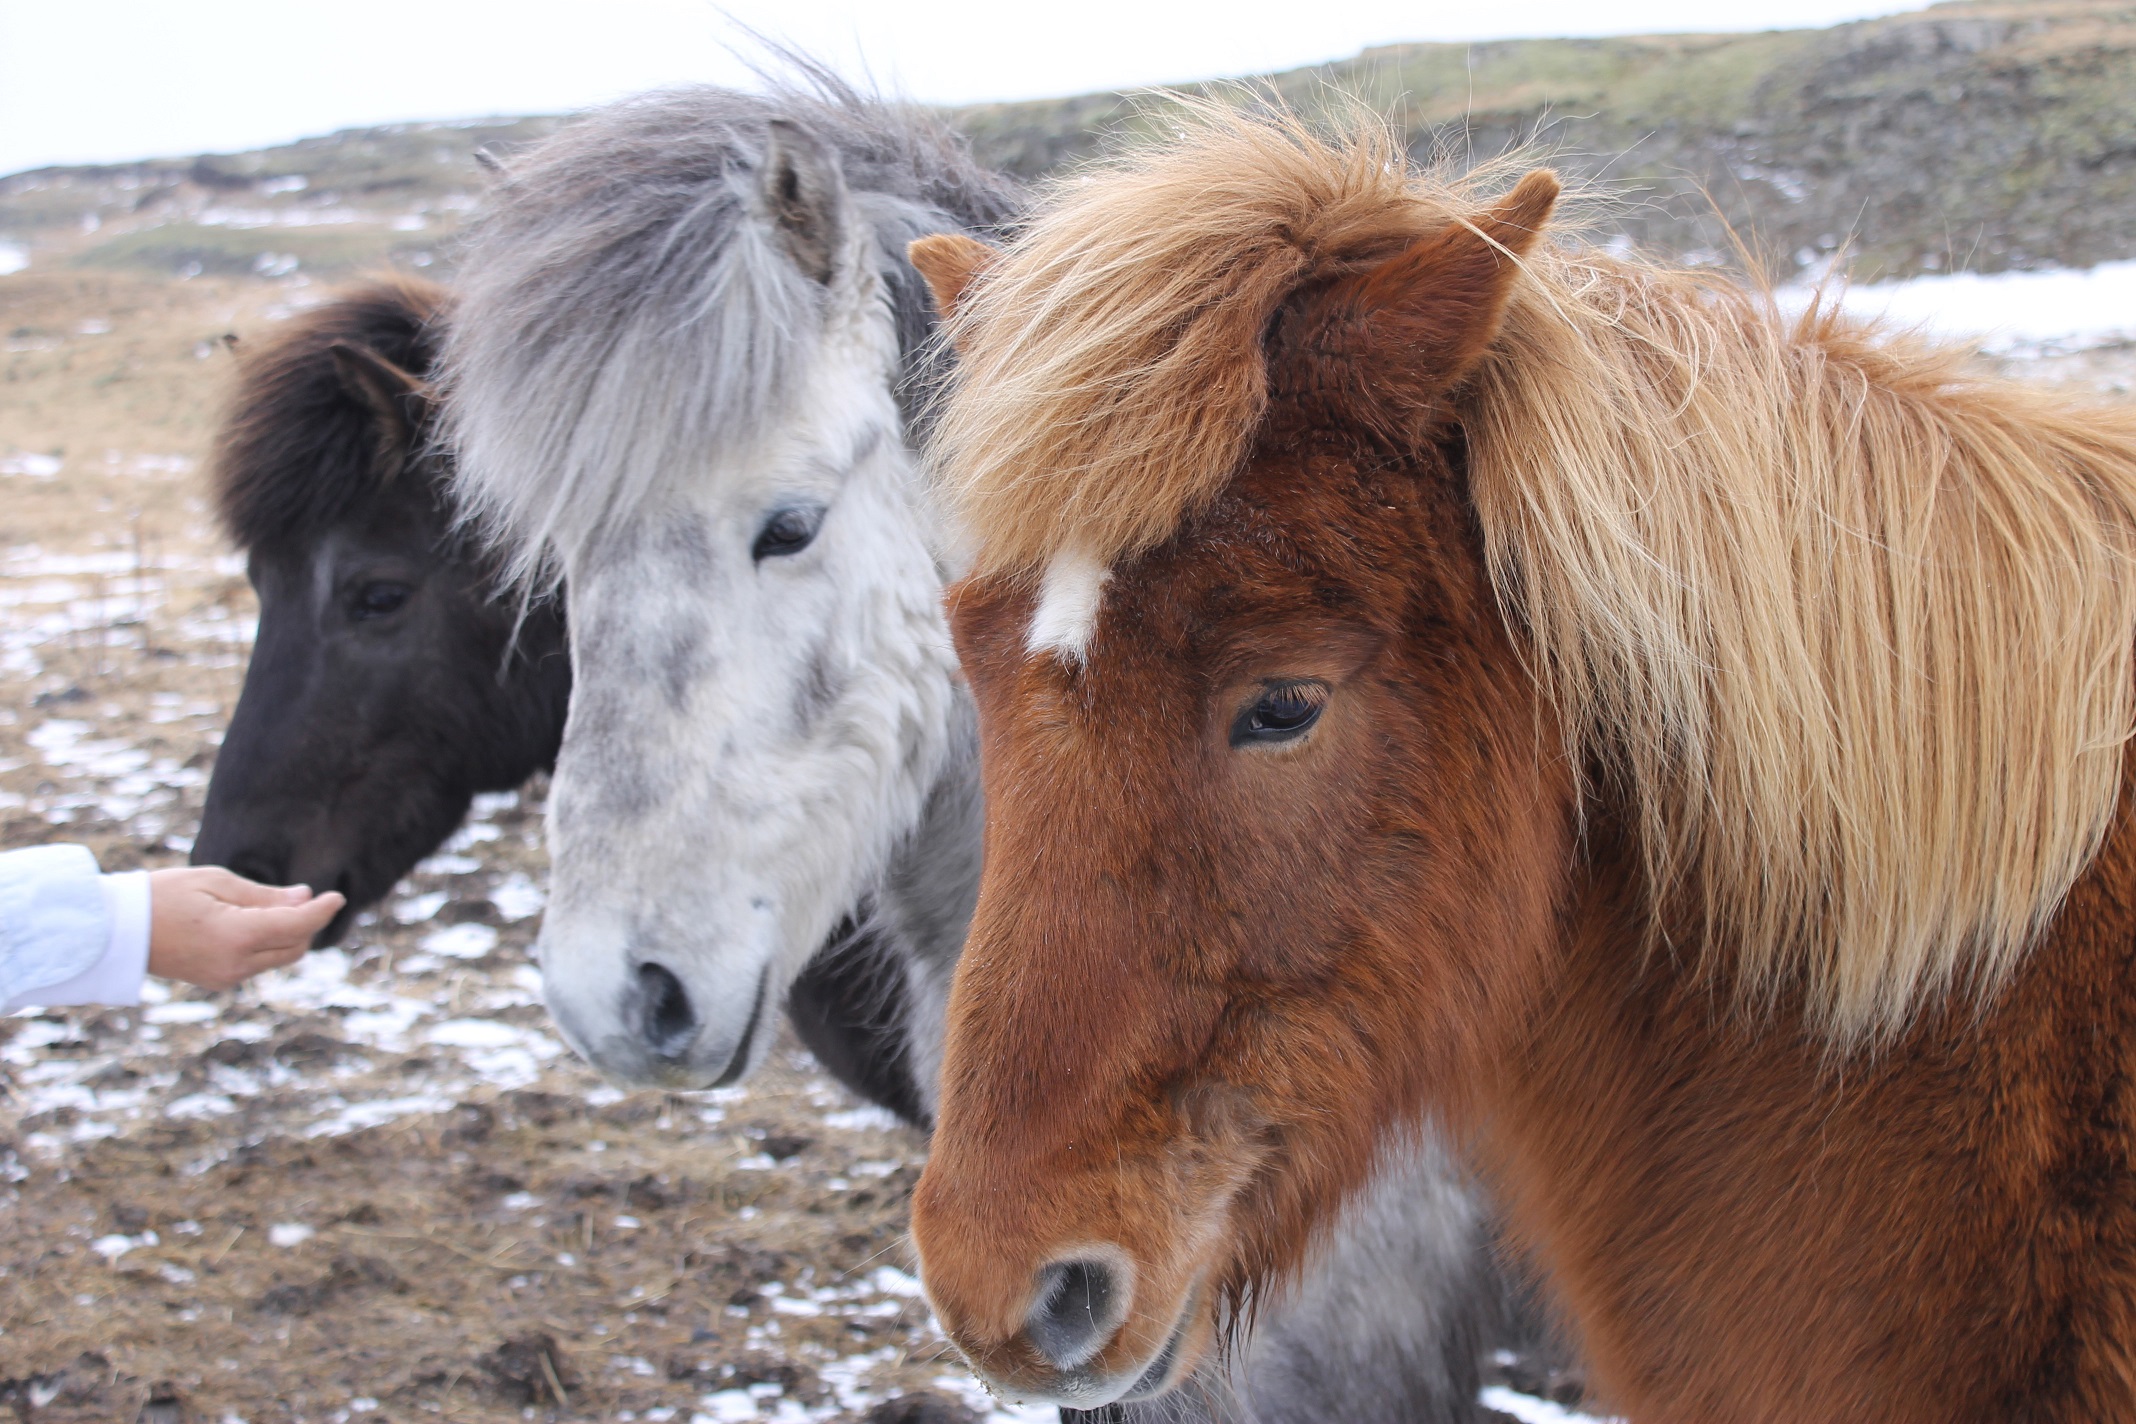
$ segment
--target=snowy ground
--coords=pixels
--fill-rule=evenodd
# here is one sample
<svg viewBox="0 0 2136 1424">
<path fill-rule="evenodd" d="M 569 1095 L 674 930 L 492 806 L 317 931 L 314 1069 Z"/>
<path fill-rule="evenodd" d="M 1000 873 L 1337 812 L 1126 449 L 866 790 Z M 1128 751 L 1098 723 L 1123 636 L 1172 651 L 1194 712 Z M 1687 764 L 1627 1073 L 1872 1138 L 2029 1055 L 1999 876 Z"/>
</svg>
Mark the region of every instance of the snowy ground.
<svg viewBox="0 0 2136 1424">
<path fill-rule="evenodd" d="M 1948 340 L 1976 344 L 1991 364 L 2018 376 L 2073 386 L 2120 399 L 2136 393 L 2136 261 L 2103 264 L 2088 270 L 2011 271 L 1992 274 L 1957 273 L 1898 282 L 1838 288 L 1842 305 L 1849 313 Z M 1793 304 L 1807 300 L 1811 287 L 1802 285 L 1783 289 L 1782 301 Z"/>
<path fill-rule="evenodd" d="M 1052 1419 L 990 1402 L 946 1353 L 908 1270 L 902 1220 L 925 1142 L 838 1091 L 789 1043 L 748 1088 L 695 1097 L 617 1094 L 587 1074 L 549 1028 L 527 952 L 539 917 L 543 868 L 538 790 L 483 799 L 469 825 L 338 948 L 226 995 L 157 992 L 141 1008 L 0 1019 L 0 1203 L 13 1227 L 0 1242 L 0 1396 L 41 1420 L 132 1418 L 146 1399 L 168 1397 L 201 1420 L 604 1418 L 620 1420 Z M 81 839 L 114 868 L 181 860 L 252 637 L 251 605 L 237 563 L 218 553 L 190 485 L 198 442 L 113 439 L 93 457 L 54 454 L 0 411 L 0 846 Z M 2136 263 L 2089 273 L 1944 278 L 1849 293 L 1849 306 L 1986 337 L 2005 366 L 2122 394 L 2136 372 Z M 104 317 L 27 329 L 9 360 L 59 363 L 116 338 Z M 1496 1389 L 1486 1402 L 1530 1421 L 1577 1417 L 1533 1397 Z M 212 359 L 173 345 L 171 381 L 218 372 Z"/>
<path fill-rule="evenodd" d="M 2080 271 L 2058 270 L 1982 274 L 1962 273 L 1850 288 L 1843 301 L 1849 311 L 1923 329 L 1953 339 L 1979 339 L 1991 352 L 2018 356 L 2128 345 L 2136 340 L 2136 261 L 2123 261 Z"/>
<path fill-rule="evenodd" d="M 452 1418 L 854 1419 L 892 1398 L 916 1420 L 1052 1418 L 991 1402 L 947 1353 L 907 1268 L 902 1219 L 925 1141 L 834 1086 L 790 1043 L 749 1088 L 698 1096 L 623 1095 L 587 1073 L 551 1031 L 527 954 L 542 903 L 539 787 L 480 800 L 469 823 L 339 947 L 220 996 L 153 985 L 139 1008 L 22 1015 L 0 1022 L 0 1196 L 12 1227 L 0 1244 L 0 1392 L 46 1420 L 131 1417 L 158 1387 L 205 1420 L 334 1420 L 404 1413 Z M 0 846 L 82 839 L 111 866 L 177 863 L 189 839 L 253 629 L 234 566 L 199 531 L 153 558 L 136 549 L 0 548 Z"/>
</svg>

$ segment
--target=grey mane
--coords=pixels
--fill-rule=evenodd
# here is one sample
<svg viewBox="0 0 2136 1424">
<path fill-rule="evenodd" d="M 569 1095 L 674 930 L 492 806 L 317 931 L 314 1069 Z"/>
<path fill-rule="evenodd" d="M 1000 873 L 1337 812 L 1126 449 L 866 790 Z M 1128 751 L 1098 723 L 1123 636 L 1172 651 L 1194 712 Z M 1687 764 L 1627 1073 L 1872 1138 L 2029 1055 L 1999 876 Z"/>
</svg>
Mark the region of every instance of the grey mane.
<svg viewBox="0 0 2136 1424">
<path fill-rule="evenodd" d="M 805 62 L 801 80 L 760 96 L 704 86 L 652 93 L 589 113 L 515 161 L 470 232 L 460 266 L 458 318 L 442 361 L 446 441 L 458 449 L 462 514 L 501 549 L 510 578 L 532 588 L 557 577 L 550 550 L 585 547 L 679 472 L 702 468 L 705 453 L 744 441 L 781 416 L 786 394 L 809 367 L 833 292 L 803 273 L 777 244 L 758 175 L 773 120 L 797 126 L 839 160 L 850 219 L 872 232 L 871 254 L 889 300 L 903 361 L 900 403 L 910 423 L 939 361 L 926 289 L 903 255 L 913 237 L 949 229 L 998 234 L 1017 209 L 1013 185 L 971 161 L 956 135 L 919 110 L 867 98 Z"/>
</svg>

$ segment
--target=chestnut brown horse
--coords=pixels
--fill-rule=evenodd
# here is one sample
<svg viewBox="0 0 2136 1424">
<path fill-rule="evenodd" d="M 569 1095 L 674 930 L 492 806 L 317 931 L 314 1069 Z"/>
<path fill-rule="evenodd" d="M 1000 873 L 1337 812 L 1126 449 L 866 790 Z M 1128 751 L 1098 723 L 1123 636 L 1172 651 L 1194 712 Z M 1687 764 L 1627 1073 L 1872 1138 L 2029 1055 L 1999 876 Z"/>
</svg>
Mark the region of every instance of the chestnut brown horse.
<svg viewBox="0 0 2136 1424">
<path fill-rule="evenodd" d="M 1161 1393 L 1251 1304 L 1282 1284 L 1375 1159 L 1433 1119 L 1473 1147 L 1617 1405 L 1639 1421 L 2089 1421 L 2136 1418 L 2136 835 L 2124 813 L 2136 646 L 2136 419 L 1973 374 L 1962 356 L 1813 310 L 1793 315 L 1727 281 L 1541 240 L 1559 185 L 1533 172 L 1502 196 L 1409 171 L 1397 145 L 1215 110 L 1059 190 L 1005 253 L 939 236 L 917 245 L 962 355 L 936 434 L 936 473 L 974 563 L 951 597 L 955 638 L 980 711 L 988 818 L 981 903 L 953 989 L 938 1129 L 913 1216 L 930 1296 L 957 1345 L 1002 1392 L 1089 1404 Z"/>
</svg>

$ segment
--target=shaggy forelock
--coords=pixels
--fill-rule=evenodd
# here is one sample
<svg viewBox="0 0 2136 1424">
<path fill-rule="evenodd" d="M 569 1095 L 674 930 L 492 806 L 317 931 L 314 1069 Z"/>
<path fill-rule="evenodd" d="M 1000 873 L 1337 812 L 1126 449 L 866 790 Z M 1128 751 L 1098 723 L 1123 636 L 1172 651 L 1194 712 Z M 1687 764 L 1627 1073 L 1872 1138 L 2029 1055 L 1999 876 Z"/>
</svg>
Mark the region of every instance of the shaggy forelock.
<svg viewBox="0 0 2136 1424">
<path fill-rule="evenodd" d="M 1398 142 L 1379 128 L 1347 147 L 1330 146 L 1297 123 L 1255 120 L 1220 104 L 1181 100 L 1180 121 L 1193 126 L 1191 143 L 1142 145 L 1055 182 L 1015 241 L 975 282 L 951 324 L 960 358 L 951 385 L 985 390 L 984 400 L 944 400 L 930 443 L 939 488 L 956 519 L 973 537 L 978 570 L 1034 573 L 1066 549 L 1107 565 L 1160 541 L 1192 510 L 1214 496 L 1233 475 L 1267 403 L 1267 378 L 1259 341 L 1278 305 L 1307 278 L 1337 275 L 1450 222 L 1458 207 L 1408 182 Z"/>
<path fill-rule="evenodd" d="M 510 575 L 529 584 L 555 576 L 552 553 L 588 546 L 665 483 L 700 475 L 721 450 L 748 443 L 777 418 L 814 357 L 833 292 L 804 275 L 779 248 L 756 191 L 769 121 L 782 118 L 813 132 L 841 161 L 851 220 L 866 226 L 911 385 L 925 384 L 932 315 L 903 249 L 914 236 L 947 229 L 991 231 L 1013 213 L 1014 192 L 1007 182 L 972 163 L 950 132 L 919 112 L 868 99 L 803 63 L 809 93 L 791 86 L 761 97 L 701 86 L 642 96 L 587 115 L 514 162 L 469 235 L 459 282 L 461 316 L 444 362 L 449 438 L 460 456 L 463 509 L 504 552 Z"/>
<path fill-rule="evenodd" d="M 239 377 L 214 447 L 209 481 L 218 518 L 230 540 L 244 549 L 310 540 L 381 496 L 376 416 L 343 382 L 331 353 L 335 345 L 363 346 L 420 379 L 432 370 L 448 305 L 446 289 L 414 278 L 393 277 L 366 282 L 291 320 L 285 329 L 256 349 L 239 346 Z"/>
</svg>

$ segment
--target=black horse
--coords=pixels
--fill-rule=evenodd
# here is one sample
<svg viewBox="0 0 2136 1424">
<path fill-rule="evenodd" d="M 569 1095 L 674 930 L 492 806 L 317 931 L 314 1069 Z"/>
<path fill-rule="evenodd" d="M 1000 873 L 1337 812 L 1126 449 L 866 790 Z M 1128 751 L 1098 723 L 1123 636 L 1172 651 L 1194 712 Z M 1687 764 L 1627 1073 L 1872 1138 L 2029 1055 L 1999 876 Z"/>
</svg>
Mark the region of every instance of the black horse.
<svg viewBox="0 0 2136 1424">
<path fill-rule="evenodd" d="M 191 859 L 267 881 L 341 890 L 349 904 L 316 940 L 326 945 L 459 827 L 476 792 L 509 789 L 554 764 L 569 703 L 571 673 L 560 600 L 527 609 L 495 598 L 492 570 L 457 532 L 445 455 L 430 438 L 435 409 L 427 382 L 450 307 L 445 288 L 398 277 L 365 284 L 302 316 L 265 348 L 244 354 L 239 387 L 215 447 L 213 495 L 225 532 L 245 553 L 262 616 L 239 704 L 221 746 Z M 884 947 L 846 923 L 790 991 L 789 1013 L 807 1046 L 851 1089 L 913 1121 L 921 1117 Z"/>
<path fill-rule="evenodd" d="M 459 826 L 477 792 L 510 789 L 554 763 L 569 703 L 570 669 L 560 602 L 520 607 L 496 598 L 489 567 L 456 530 L 446 485 L 447 459 L 429 440 L 434 407 L 427 383 L 450 303 L 443 287 L 398 277 L 371 282 L 301 316 L 260 351 L 242 352 L 240 384 L 216 445 L 212 487 L 223 528 L 244 553 L 261 610 L 258 635 L 240 699 L 217 760 L 192 858 L 261 880 L 340 890 L 349 903 L 317 940 L 328 944 Z"/>
</svg>

